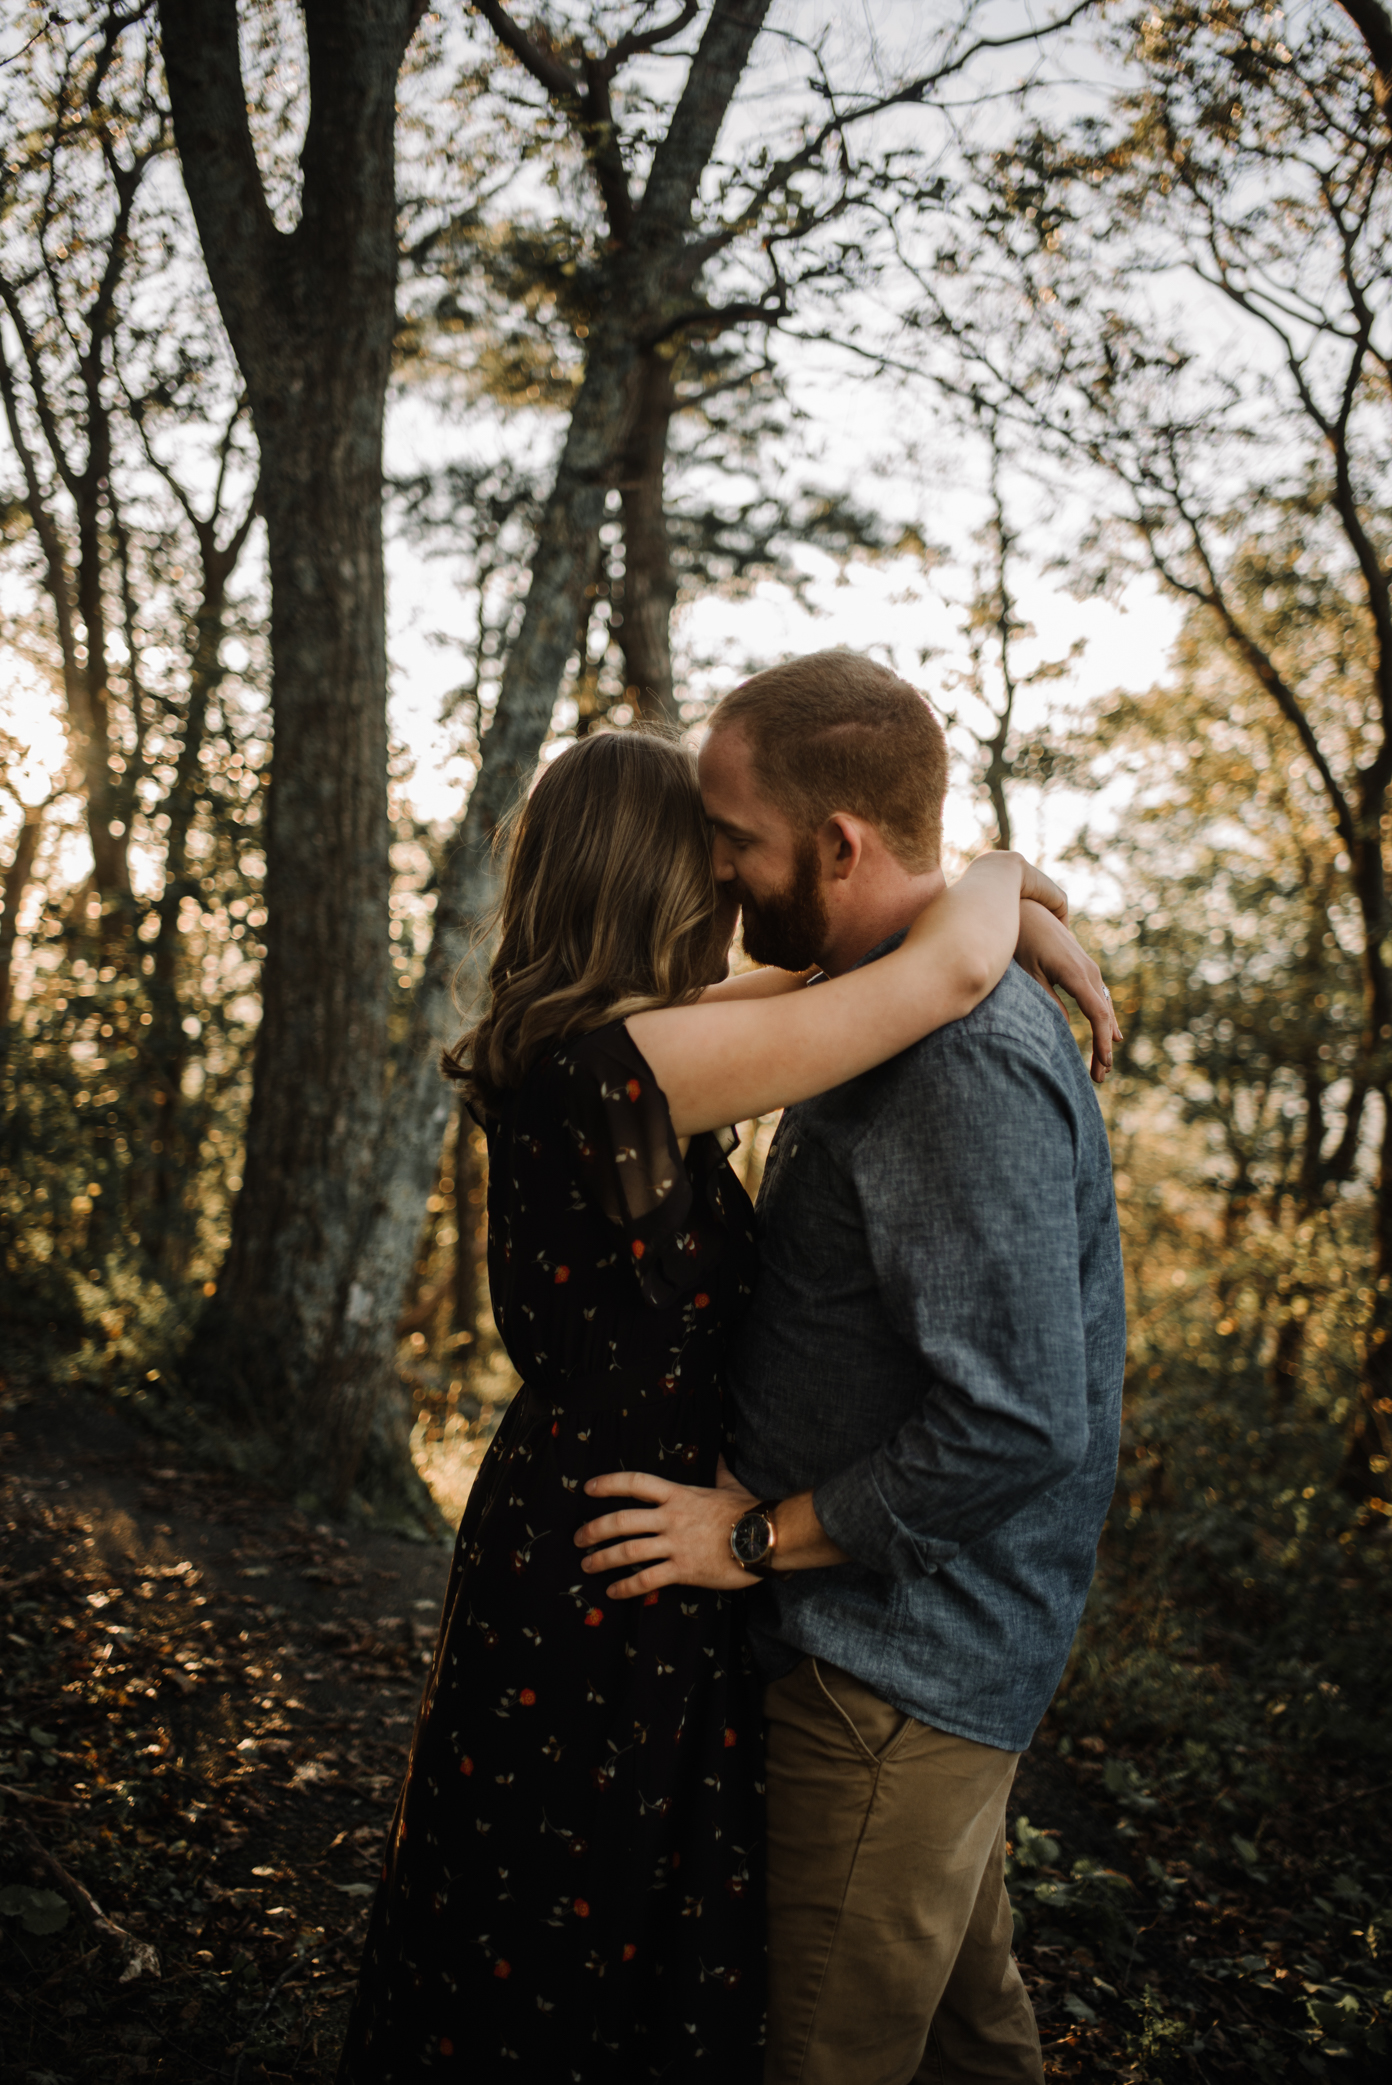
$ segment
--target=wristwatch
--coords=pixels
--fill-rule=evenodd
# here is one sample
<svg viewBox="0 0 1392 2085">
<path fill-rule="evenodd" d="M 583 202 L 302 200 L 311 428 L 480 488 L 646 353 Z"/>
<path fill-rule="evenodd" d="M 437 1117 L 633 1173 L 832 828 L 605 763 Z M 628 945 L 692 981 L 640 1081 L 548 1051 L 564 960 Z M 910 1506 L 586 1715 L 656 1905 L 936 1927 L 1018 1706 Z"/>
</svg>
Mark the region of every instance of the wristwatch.
<svg viewBox="0 0 1392 2085">
<path fill-rule="evenodd" d="M 772 1516 L 779 1501 L 767 1500 L 748 1510 L 733 1523 L 730 1534 L 730 1548 L 733 1559 L 742 1570 L 757 1575 L 773 1575 L 777 1532 Z"/>
</svg>

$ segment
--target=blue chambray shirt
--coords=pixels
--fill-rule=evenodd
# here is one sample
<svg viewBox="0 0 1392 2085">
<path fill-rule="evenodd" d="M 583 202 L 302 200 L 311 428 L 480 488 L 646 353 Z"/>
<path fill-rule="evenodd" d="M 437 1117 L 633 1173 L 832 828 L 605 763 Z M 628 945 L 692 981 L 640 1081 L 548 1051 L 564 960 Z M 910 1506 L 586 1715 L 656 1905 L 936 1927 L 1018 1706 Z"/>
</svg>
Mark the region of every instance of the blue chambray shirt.
<svg viewBox="0 0 1392 2085">
<path fill-rule="evenodd" d="M 895 1707 L 940 1730 L 1015 1752 L 1025 1749 L 1060 1679 L 1088 1589 L 1117 1467 L 1125 1338 L 1123 1277 L 1109 1150 L 1098 1102 L 1064 1014 L 1016 964 L 976 1010 L 859 1079 L 783 1114 L 756 1205 L 763 1262 L 752 1309 L 733 1333 L 728 1372 L 736 1409 L 735 1470 L 759 1498 L 811 1489 L 822 1526 L 853 1562 L 768 1582 L 748 1597 L 754 1647 L 770 1677 L 811 1653 L 849 1671 Z"/>
</svg>

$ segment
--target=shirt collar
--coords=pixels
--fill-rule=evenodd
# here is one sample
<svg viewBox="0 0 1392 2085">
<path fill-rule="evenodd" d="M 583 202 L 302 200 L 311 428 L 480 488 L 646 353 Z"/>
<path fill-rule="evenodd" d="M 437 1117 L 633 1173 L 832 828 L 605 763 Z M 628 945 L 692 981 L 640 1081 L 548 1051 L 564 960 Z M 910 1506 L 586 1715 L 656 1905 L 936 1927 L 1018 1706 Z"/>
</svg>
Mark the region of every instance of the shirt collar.
<svg viewBox="0 0 1392 2085">
<path fill-rule="evenodd" d="M 852 966 L 853 971 L 879 959 L 898 948 L 905 938 L 908 929 L 898 931 L 877 944 Z M 809 986 L 828 981 L 828 974 L 819 969 L 806 980 Z"/>
</svg>

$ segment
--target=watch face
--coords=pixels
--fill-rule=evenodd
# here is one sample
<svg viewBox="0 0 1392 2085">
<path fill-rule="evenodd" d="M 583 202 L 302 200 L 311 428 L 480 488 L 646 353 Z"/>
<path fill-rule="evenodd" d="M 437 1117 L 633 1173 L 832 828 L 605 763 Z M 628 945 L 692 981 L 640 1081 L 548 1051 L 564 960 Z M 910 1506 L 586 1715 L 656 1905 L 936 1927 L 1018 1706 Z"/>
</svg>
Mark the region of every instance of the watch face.
<svg viewBox="0 0 1392 2085">
<path fill-rule="evenodd" d="M 771 1528 L 768 1515 L 755 1509 L 742 1516 L 732 1531 L 731 1545 L 736 1561 L 742 1565 L 758 1564 L 766 1558 L 771 1548 Z"/>
</svg>

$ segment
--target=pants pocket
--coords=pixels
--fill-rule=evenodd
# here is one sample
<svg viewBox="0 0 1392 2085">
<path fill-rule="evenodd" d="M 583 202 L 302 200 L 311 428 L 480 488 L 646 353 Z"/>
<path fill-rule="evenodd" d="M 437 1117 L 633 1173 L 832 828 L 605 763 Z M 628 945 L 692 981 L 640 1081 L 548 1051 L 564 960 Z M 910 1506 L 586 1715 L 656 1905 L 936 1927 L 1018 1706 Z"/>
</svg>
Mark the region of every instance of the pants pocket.
<svg viewBox="0 0 1392 2085">
<path fill-rule="evenodd" d="M 915 1720 L 874 1694 L 869 1687 L 841 1669 L 814 1658 L 810 1661 L 813 1678 L 825 1701 L 838 1716 L 867 1765 L 877 1768 L 890 1761 L 910 1730 L 916 1727 Z"/>
</svg>

